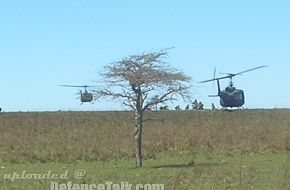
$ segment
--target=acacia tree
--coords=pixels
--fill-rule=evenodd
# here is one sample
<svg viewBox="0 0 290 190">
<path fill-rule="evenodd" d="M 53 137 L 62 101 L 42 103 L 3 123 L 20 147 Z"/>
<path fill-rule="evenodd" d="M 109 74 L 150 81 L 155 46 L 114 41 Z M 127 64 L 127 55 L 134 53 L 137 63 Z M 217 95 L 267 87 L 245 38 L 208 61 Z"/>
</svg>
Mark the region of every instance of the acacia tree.
<svg viewBox="0 0 290 190">
<path fill-rule="evenodd" d="M 168 54 L 166 50 L 161 50 L 161 51 L 150 53 L 145 53 L 128 57 L 110 64 L 104 67 L 104 71 L 102 74 L 103 79 L 102 82 L 103 86 L 96 90 L 96 95 L 97 99 L 104 97 L 110 97 L 120 101 L 134 111 L 135 125 L 135 130 L 134 134 L 135 142 L 135 153 L 136 167 L 142 167 L 142 151 L 141 153 L 142 143 L 143 115 L 145 111 L 160 103 L 177 100 L 178 96 L 184 100 L 190 97 L 190 92 L 189 83 L 191 78 L 173 68 L 168 64 L 162 61 Z"/>
</svg>

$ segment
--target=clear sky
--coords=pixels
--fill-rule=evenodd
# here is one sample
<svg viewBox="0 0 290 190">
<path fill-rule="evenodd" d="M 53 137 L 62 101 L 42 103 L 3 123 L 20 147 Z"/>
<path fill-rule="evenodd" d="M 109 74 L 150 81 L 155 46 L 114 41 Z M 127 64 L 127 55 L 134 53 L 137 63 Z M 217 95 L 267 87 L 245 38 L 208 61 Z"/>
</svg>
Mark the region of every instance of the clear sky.
<svg viewBox="0 0 290 190">
<path fill-rule="evenodd" d="M 51 0 L 47 1 L 31 0 L 1 0 L 0 5 L 0 89 L 0 106 L 6 111 L 39 111 L 70 110 L 107 110 L 122 109 L 117 102 L 110 102 L 104 101 L 91 104 L 80 105 L 76 94 L 79 89 L 59 87 L 58 84 L 92 85 L 98 78 L 98 74 L 102 67 L 109 63 L 134 54 L 159 50 L 168 47 L 176 47 L 169 51 L 169 56 L 166 61 L 193 78 L 193 98 L 203 102 L 208 108 L 213 101 L 218 106 L 218 98 L 208 98 L 207 94 L 216 94 L 217 89 L 212 83 L 200 84 L 196 82 L 211 78 L 215 66 L 218 72 L 238 72 L 262 65 L 270 66 L 234 78 L 235 85 L 245 91 L 246 100 L 245 107 L 250 108 L 290 108 L 290 0 L 158 0 L 136 1 L 132 0 L 112 1 L 82 0 Z M 228 84 L 228 80 L 221 82 L 223 88 Z"/>
</svg>

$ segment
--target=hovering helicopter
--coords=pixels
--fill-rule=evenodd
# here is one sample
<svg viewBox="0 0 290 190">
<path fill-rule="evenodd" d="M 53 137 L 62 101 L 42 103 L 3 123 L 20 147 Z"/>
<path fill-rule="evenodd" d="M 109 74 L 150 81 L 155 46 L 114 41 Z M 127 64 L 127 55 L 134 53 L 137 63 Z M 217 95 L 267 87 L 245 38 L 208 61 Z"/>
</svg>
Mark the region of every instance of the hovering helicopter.
<svg viewBox="0 0 290 190">
<path fill-rule="evenodd" d="M 231 108 L 235 107 L 239 107 L 243 106 L 245 102 L 245 98 L 244 91 L 240 89 L 236 89 L 233 84 L 232 78 L 238 75 L 240 75 L 247 72 L 262 68 L 266 67 L 268 66 L 261 66 L 257 67 L 250 69 L 238 73 L 232 74 L 234 73 L 220 73 L 222 74 L 226 74 L 227 76 L 216 78 L 215 77 L 215 71 L 213 79 L 202 81 L 199 83 L 204 83 L 212 81 L 217 81 L 218 90 L 218 94 L 216 95 L 211 95 L 208 97 L 220 97 L 220 105 L 224 108 L 231 107 Z M 230 80 L 229 84 L 224 90 L 220 90 L 220 85 L 219 80 L 225 79 L 229 78 Z"/>
<path fill-rule="evenodd" d="M 80 90 L 79 95 L 80 93 L 80 98 L 81 104 L 91 102 L 93 101 L 93 93 L 89 92 L 87 89 L 88 87 L 92 87 L 94 86 L 82 85 L 60 85 L 58 86 L 68 87 L 83 88 L 84 88 L 84 91 Z"/>
</svg>

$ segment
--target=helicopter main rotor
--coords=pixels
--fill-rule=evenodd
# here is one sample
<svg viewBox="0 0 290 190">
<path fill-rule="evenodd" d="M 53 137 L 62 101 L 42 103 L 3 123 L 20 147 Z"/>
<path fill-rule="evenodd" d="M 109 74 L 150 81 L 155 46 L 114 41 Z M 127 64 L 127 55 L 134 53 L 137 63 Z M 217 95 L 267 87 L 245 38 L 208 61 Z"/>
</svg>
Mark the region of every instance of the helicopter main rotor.
<svg viewBox="0 0 290 190">
<path fill-rule="evenodd" d="M 226 79 L 226 78 L 230 78 L 231 81 L 232 79 L 232 78 L 238 75 L 240 75 L 244 73 L 252 71 L 258 69 L 263 68 L 268 66 L 262 65 L 264 66 L 261 66 L 250 69 L 240 72 L 236 73 L 219 73 L 222 74 L 226 74 L 227 76 L 216 78 L 215 77 L 212 79 L 207 80 L 199 82 L 200 83 L 204 83 L 212 81 Z"/>
<path fill-rule="evenodd" d="M 80 88 L 84 88 L 86 90 L 88 89 L 86 88 L 95 87 L 91 85 L 60 85 L 58 86 L 67 87 Z"/>
<path fill-rule="evenodd" d="M 69 87 L 74 87 L 83 88 L 92 87 L 94 86 L 88 85 L 60 85 L 58 86 Z"/>
</svg>

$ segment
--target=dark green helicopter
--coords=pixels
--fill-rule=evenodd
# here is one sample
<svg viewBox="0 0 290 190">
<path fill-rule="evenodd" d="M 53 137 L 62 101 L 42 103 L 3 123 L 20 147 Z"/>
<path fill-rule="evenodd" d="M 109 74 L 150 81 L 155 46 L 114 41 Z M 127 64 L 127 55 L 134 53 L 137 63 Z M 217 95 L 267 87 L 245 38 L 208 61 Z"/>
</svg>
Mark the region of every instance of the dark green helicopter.
<svg viewBox="0 0 290 190">
<path fill-rule="evenodd" d="M 94 86 L 82 85 L 60 85 L 58 86 L 68 87 L 83 88 L 84 88 L 84 91 L 80 90 L 79 95 L 80 93 L 80 98 L 81 104 L 91 102 L 93 102 L 93 93 L 92 93 L 87 90 L 88 87 L 92 87 Z"/>
<path fill-rule="evenodd" d="M 202 81 L 199 83 L 204 83 L 212 81 L 217 81 L 218 90 L 218 94 L 216 95 L 211 95 L 208 97 L 220 97 L 220 104 L 223 108 L 232 107 L 230 108 L 237 107 L 241 107 L 243 106 L 245 102 L 245 98 L 244 91 L 240 89 L 235 88 L 233 84 L 232 78 L 238 75 L 240 75 L 247 72 L 262 68 L 266 67 L 268 66 L 261 66 L 257 67 L 250 69 L 238 73 L 232 74 L 234 73 L 220 73 L 222 74 L 226 74 L 227 76 L 216 78 L 215 77 L 215 71 L 213 79 Z M 219 80 L 225 79 L 229 78 L 230 80 L 229 84 L 224 90 L 220 90 L 220 85 Z"/>
</svg>

